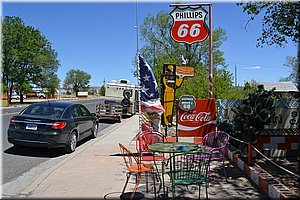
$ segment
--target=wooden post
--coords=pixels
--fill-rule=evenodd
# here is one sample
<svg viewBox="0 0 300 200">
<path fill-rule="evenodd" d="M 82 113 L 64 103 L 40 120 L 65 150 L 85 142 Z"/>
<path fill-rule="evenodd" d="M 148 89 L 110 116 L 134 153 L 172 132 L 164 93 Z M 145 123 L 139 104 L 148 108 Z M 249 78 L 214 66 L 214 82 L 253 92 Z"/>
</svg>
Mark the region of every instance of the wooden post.
<svg viewBox="0 0 300 200">
<path fill-rule="evenodd" d="M 253 165 L 252 154 L 252 142 L 248 142 L 248 165 L 251 166 Z"/>
</svg>

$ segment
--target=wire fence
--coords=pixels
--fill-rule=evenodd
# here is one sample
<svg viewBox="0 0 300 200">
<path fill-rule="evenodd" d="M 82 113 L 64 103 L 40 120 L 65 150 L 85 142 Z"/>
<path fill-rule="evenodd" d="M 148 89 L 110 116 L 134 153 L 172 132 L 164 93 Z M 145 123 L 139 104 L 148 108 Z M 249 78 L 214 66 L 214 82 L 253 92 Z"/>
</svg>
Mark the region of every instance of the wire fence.
<svg viewBox="0 0 300 200">
<path fill-rule="evenodd" d="M 266 156 L 255 147 L 252 145 L 251 144 L 251 148 L 255 151 L 261 156 L 269 162 L 271 163 L 279 169 L 282 170 L 287 173 L 291 175 L 297 177 L 295 178 L 300 178 L 300 176 L 296 174 L 295 173 L 290 171 L 283 167 L 279 165 L 272 160 Z M 248 144 L 247 142 L 240 140 L 232 136 L 230 136 L 230 138 L 236 141 L 246 145 Z"/>
<path fill-rule="evenodd" d="M 270 158 L 269 158 L 252 145 L 251 146 L 252 150 L 254 150 L 260 156 L 256 156 L 256 159 L 253 159 L 254 165 L 258 166 L 266 171 L 270 174 L 276 179 L 280 182 L 293 190 L 293 189 L 297 190 L 299 189 L 296 189 L 300 187 L 300 178 L 299 174 L 296 174 L 297 169 L 297 162 L 298 164 L 298 171 L 299 169 L 299 160 L 295 159 L 293 167 L 295 168 L 295 173 L 290 170 L 285 167 L 287 166 L 282 166 L 275 162 Z M 248 153 L 248 149 L 246 148 L 248 144 L 247 142 L 238 139 L 234 137 L 230 136 L 232 140 L 230 141 L 231 147 L 235 146 L 231 144 L 233 140 L 246 146 L 244 151 L 241 151 L 241 149 L 236 149 L 245 157 L 246 157 Z M 291 168 L 291 164 L 289 164 L 290 169 Z"/>
<path fill-rule="evenodd" d="M 284 185 L 297 196 L 300 196 L 299 187 L 300 189 L 299 162 L 299 155 L 292 160 L 288 160 L 285 158 L 274 158 L 273 157 L 274 161 L 261 152 L 255 147 L 251 144 L 252 153 L 256 152 L 256 156 L 252 160 L 254 165 L 262 169 L 272 176 L 274 180 Z M 241 154 L 241 158 L 247 159 L 248 153 L 248 143 L 231 136 L 229 141 L 230 147 L 232 147 Z M 233 143 L 240 143 L 239 148 L 235 148 L 236 145 L 233 145 Z M 246 164 L 248 160 L 244 160 Z M 245 146 L 243 147 L 240 146 Z"/>
</svg>

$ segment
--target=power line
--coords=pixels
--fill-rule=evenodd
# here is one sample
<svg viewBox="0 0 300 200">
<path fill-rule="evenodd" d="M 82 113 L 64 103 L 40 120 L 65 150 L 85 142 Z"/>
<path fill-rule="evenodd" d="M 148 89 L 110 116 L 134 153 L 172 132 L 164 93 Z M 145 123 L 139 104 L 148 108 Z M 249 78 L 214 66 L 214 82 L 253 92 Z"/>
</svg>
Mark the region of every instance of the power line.
<svg viewBox="0 0 300 200">
<path fill-rule="evenodd" d="M 238 62 L 226 61 L 229 63 L 240 65 L 252 67 L 256 67 L 269 68 L 282 68 L 286 66 L 273 66 L 267 65 L 253 64 L 240 63 Z"/>
</svg>

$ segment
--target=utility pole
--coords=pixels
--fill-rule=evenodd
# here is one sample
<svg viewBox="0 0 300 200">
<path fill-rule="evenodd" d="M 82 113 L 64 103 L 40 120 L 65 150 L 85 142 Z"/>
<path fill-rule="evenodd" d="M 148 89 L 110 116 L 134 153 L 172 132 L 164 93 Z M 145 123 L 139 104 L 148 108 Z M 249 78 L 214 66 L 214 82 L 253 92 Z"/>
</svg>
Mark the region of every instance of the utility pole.
<svg viewBox="0 0 300 200">
<path fill-rule="evenodd" d="M 139 51 L 138 48 L 139 50 L 138 46 L 139 48 L 138 43 L 138 37 L 139 39 L 138 35 L 139 29 L 138 25 L 139 27 L 138 22 L 138 1 L 136 1 L 136 46 L 137 50 L 136 48 L 138 54 Z"/>
<path fill-rule="evenodd" d="M 153 54 L 154 52 L 153 64 L 154 62 L 153 66 L 155 69 L 156 61 L 156 57 L 155 59 L 156 53 L 156 46 L 154 42 L 154 50 Z"/>
<path fill-rule="evenodd" d="M 296 78 L 298 89 L 300 89 L 300 39 L 298 39 L 297 52 L 297 66 L 298 64 L 297 69 L 297 80 Z"/>
<path fill-rule="evenodd" d="M 298 89 L 300 90 L 300 44 L 299 29 L 296 28 L 298 32 L 297 48 L 297 66 L 296 73 L 297 73 L 296 77 L 296 81 Z M 298 13 L 297 16 L 298 25 L 300 22 L 299 22 L 300 20 L 300 15 L 299 17 L 300 9 L 300 2 L 298 2 L 297 5 L 297 12 L 295 13 Z M 297 24 L 296 27 L 298 27 Z"/>
<path fill-rule="evenodd" d="M 235 76 L 235 86 L 237 86 L 237 68 L 235 64 L 235 74 L 234 72 Z"/>
</svg>

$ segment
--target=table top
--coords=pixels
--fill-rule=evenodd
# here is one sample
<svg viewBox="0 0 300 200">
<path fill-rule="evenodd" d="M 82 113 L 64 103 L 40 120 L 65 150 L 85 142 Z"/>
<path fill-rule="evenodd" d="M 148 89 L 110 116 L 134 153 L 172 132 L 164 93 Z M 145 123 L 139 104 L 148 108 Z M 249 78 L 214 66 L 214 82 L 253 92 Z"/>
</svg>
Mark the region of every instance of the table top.
<svg viewBox="0 0 300 200">
<path fill-rule="evenodd" d="M 148 149 L 154 152 L 167 153 L 178 153 L 185 152 L 193 150 L 195 150 L 200 147 L 196 144 L 187 142 L 157 142 L 159 143 L 152 144 L 148 146 Z"/>
</svg>

